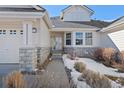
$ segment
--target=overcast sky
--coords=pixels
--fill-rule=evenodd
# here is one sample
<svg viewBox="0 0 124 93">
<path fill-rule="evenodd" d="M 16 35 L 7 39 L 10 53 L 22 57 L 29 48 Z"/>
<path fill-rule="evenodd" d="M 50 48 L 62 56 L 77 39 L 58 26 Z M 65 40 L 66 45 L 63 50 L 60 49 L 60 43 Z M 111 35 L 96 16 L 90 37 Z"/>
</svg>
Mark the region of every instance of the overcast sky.
<svg viewBox="0 0 124 93">
<path fill-rule="evenodd" d="M 105 5 L 88 5 L 89 8 L 95 11 L 96 12 L 92 15 L 92 19 L 96 19 L 95 18 L 99 20 L 109 20 L 107 21 L 111 20 L 109 21 L 117 19 L 119 17 L 124 16 L 124 5 L 107 5 L 109 6 Z M 42 6 L 46 9 L 47 9 L 48 12 L 50 16 L 58 16 L 59 15 L 61 10 L 67 7 L 69 5 L 46 5 Z"/>
</svg>

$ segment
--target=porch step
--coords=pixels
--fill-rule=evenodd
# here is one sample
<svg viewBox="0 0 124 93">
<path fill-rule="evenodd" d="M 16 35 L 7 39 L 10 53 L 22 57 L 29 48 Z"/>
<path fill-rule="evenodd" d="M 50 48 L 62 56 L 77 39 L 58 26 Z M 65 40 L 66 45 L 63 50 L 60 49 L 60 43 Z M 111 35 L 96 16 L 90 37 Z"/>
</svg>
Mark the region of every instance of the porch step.
<svg viewBox="0 0 124 93">
<path fill-rule="evenodd" d="M 52 53 L 52 59 L 62 59 L 62 50 L 53 50 Z"/>
<path fill-rule="evenodd" d="M 62 59 L 62 56 L 54 55 L 52 56 L 52 60 L 61 59 Z"/>
<path fill-rule="evenodd" d="M 61 50 L 52 50 L 52 54 L 62 54 L 64 52 Z"/>
</svg>

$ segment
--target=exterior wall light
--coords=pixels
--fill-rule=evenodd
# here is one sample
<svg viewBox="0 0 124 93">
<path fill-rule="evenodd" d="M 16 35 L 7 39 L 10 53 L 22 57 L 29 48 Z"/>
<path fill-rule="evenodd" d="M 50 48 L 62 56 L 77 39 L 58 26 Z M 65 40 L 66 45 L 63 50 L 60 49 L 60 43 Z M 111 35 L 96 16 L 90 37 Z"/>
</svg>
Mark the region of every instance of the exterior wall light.
<svg viewBox="0 0 124 93">
<path fill-rule="evenodd" d="M 33 27 L 35 28 L 32 28 L 32 33 L 37 33 L 37 28 Z"/>
</svg>

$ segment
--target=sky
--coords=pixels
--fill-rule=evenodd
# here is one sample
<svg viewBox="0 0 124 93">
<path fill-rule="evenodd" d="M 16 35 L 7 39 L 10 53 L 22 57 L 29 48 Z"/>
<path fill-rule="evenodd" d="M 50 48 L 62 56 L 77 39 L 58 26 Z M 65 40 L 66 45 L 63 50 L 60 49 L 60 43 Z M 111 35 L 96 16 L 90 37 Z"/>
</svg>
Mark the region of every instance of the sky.
<svg viewBox="0 0 124 93">
<path fill-rule="evenodd" d="M 124 5 L 87 5 L 88 7 L 94 11 L 94 14 L 90 17 L 93 19 L 101 20 L 110 21 L 114 20 L 122 16 L 124 16 Z M 43 7 L 47 10 L 50 16 L 59 16 L 60 13 L 62 9 L 66 8 L 68 5 L 44 5 Z"/>
</svg>

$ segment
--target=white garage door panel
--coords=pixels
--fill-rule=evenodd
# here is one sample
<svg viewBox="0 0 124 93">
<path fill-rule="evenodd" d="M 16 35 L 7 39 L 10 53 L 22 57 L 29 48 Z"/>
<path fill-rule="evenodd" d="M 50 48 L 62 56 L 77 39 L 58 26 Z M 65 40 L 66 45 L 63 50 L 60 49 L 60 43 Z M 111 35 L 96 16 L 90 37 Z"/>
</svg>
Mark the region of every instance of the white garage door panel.
<svg viewBox="0 0 124 93">
<path fill-rule="evenodd" d="M 21 46 L 22 40 L 22 35 L 20 34 L 20 30 L 18 29 L 16 29 L 16 32 L 13 31 L 12 34 L 9 29 L 4 29 L 6 30 L 6 34 L 0 34 L 0 63 L 18 63 L 19 61 L 19 47 Z M 13 33 L 17 33 L 15 34 Z"/>
</svg>

